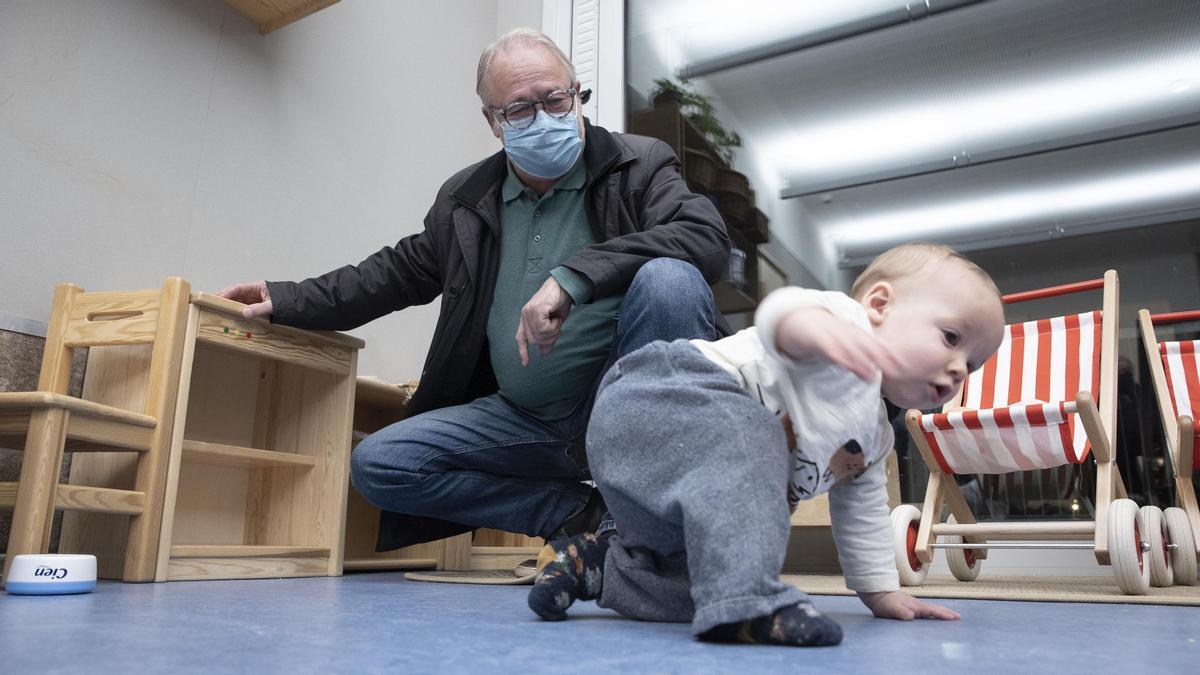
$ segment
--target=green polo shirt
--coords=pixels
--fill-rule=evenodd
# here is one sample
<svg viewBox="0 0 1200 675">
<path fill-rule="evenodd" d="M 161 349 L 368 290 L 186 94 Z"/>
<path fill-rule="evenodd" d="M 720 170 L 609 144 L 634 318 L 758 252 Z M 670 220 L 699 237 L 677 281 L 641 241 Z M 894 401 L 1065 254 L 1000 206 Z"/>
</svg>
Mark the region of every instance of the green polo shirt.
<svg viewBox="0 0 1200 675">
<path fill-rule="evenodd" d="M 608 359 L 615 334 L 616 317 L 623 295 L 615 295 L 587 304 L 593 291 L 591 281 L 560 264 L 585 246 L 595 243 L 586 218 L 585 187 L 586 170 L 581 159 L 540 198 L 520 181 L 511 167 L 501 189 L 500 228 L 500 262 L 487 330 L 491 361 L 499 386 L 500 394 L 541 420 L 558 420 L 570 414 L 583 397 L 588 396 L 602 367 Z M 529 365 L 522 366 L 515 338 L 521 310 L 551 274 L 576 302 L 562 326 L 562 332 L 550 353 L 543 355 L 535 345 L 529 345 Z"/>
</svg>

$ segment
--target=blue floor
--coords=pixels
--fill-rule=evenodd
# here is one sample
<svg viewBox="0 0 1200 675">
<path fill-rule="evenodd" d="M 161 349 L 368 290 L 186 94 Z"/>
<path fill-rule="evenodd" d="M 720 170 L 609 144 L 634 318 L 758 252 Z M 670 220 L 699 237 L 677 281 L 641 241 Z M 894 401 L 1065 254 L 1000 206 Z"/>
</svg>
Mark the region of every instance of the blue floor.
<svg viewBox="0 0 1200 675">
<path fill-rule="evenodd" d="M 817 596 L 816 606 L 842 623 L 846 638 L 840 647 L 813 649 L 703 644 L 691 639 L 686 625 L 633 622 L 587 603 L 573 607 L 570 621 L 556 623 L 539 622 L 525 605 L 526 587 L 435 584 L 405 581 L 401 574 L 377 573 L 336 578 L 131 584 L 102 581 L 91 595 L 39 597 L 0 594 L 0 673 L 77 672 L 523 672 L 678 672 L 682 673 L 779 672 L 811 668 L 813 672 L 872 673 L 941 672 L 1082 673 L 1200 673 L 1200 609 L 1183 607 L 948 600 L 944 603 L 963 614 L 961 622 L 898 622 L 873 619 L 854 597 Z"/>
</svg>

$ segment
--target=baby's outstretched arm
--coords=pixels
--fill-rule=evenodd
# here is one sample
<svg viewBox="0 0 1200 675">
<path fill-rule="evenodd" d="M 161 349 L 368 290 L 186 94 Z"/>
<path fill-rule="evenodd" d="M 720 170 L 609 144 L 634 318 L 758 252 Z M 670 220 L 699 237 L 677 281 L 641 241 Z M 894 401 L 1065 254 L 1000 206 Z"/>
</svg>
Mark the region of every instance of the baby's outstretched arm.
<svg viewBox="0 0 1200 675">
<path fill-rule="evenodd" d="M 775 338 L 778 349 L 791 358 L 799 360 L 815 357 L 823 357 L 849 370 L 863 380 L 871 380 L 879 370 L 886 374 L 896 372 L 899 366 L 897 358 L 891 348 L 866 331 L 820 307 L 799 307 L 791 311 L 779 321 Z"/>
<path fill-rule="evenodd" d="M 960 618 L 959 614 L 945 607 L 925 602 L 900 591 L 889 591 L 872 593 L 859 593 L 859 598 L 864 604 L 876 617 L 901 620 L 926 619 L 955 620 Z"/>
</svg>

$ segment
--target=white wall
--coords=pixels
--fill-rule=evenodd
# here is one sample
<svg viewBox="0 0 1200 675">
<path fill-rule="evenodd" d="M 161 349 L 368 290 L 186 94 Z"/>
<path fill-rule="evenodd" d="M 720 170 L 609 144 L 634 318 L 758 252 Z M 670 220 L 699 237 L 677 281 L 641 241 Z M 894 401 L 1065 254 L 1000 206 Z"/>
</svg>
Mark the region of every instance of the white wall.
<svg viewBox="0 0 1200 675">
<path fill-rule="evenodd" d="M 299 279 L 355 262 L 419 228 L 439 184 L 454 171 L 500 148 L 479 114 L 473 79 L 479 51 L 499 34 L 517 25 L 541 26 L 541 4 L 536 0 L 457 0 L 421 3 L 357 0 L 339 3 L 267 36 L 218 0 L 26 0 L 0 3 L 0 313 L 45 321 L 55 282 L 72 281 L 90 290 L 153 288 L 167 275 L 183 275 L 198 290 L 214 291 L 229 283 L 257 278 Z M 400 381 L 418 376 L 436 318 L 436 308 L 427 306 L 391 315 L 354 332 L 369 343 L 360 360 L 360 372 Z"/>
<path fill-rule="evenodd" d="M 528 27 L 543 30 L 543 0 L 494 0 L 497 7 L 496 37 L 516 27 Z"/>
</svg>

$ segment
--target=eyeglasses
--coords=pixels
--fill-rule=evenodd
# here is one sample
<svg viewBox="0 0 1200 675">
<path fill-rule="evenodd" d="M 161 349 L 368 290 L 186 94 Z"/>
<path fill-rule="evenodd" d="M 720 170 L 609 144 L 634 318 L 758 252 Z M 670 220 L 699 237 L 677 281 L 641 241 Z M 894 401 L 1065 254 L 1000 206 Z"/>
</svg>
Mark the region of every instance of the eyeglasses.
<svg viewBox="0 0 1200 675">
<path fill-rule="evenodd" d="M 544 98 L 526 101 L 517 101 L 502 108 L 488 107 L 494 115 L 499 115 L 501 124 L 511 129 L 518 130 L 528 128 L 536 118 L 537 107 L 540 105 L 545 112 L 553 118 L 560 119 L 573 111 L 575 106 L 575 98 L 577 93 L 581 102 L 586 104 L 592 94 L 590 89 L 577 92 L 574 88 L 552 91 Z"/>
</svg>

